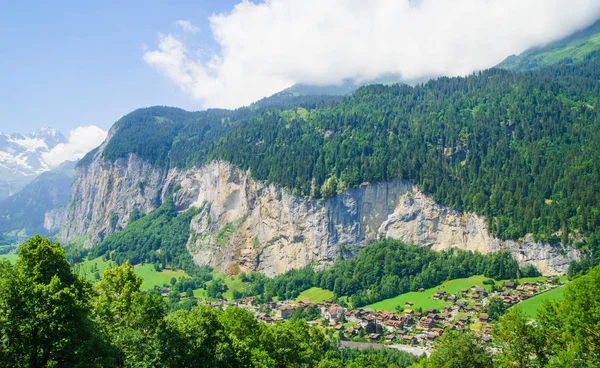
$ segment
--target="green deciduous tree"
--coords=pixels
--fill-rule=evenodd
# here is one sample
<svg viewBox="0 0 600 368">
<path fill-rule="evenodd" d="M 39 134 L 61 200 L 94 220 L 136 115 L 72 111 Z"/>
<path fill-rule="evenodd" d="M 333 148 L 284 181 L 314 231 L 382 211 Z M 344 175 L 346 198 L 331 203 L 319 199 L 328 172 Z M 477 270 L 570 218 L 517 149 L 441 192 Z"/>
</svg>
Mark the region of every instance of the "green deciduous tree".
<svg viewBox="0 0 600 368">
<path fill-rule="evenodd" d="M 461 332 L 448 330 L 445 331 L 440 343 L 435 349 L 429 358 L 422 361 L 416 366 L 420 368 L 489 368 L 493 367 L 492 355 L 481 342 L 471 332 Z"/>
<path fill-rule="evenodd" d="M 94 340 L 93 327 L 88 315 L 88 302 L 91 291 L 91 285 L 73 273 L 65 257 L 65 251 L 57 243 L 53 243 L 36 235 L 19 248 L 19 257 L 14 267 L 7 262 L 0 263 L 0 365 L 17 367 L 22 366 L 37 367 L 56 366 L 82 366 L 86 361 L 93 364 L 103 352 L 99 342 Z"/>
</svg>

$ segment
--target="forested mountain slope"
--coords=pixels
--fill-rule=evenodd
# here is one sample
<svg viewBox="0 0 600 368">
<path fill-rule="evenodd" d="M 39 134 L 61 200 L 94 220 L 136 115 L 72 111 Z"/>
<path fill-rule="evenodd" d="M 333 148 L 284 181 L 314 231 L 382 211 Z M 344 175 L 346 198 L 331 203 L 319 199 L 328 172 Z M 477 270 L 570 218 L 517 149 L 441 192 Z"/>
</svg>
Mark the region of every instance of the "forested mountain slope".
<svg viewBox="0 0 600 368">
<path fill-rule="evenodd" d="M 288 245 L 302 243 L 307 256 L 296 259 L 298 266 L 311 261 L 314 248 L 330 257 L 330 242 L 346 243 L 335 233 L 349 226 L 353 238 L 367 240 L 372 236 L 398 236 L 402 239 L 429 245 L 432 238 L 418 234 L 439 232 L 438 223 L 453 224 L 448 233 L 460 240 L 460 233 L 485 233 L 476 241 L 499 244 L 489 236 L 517 240 L 531 233 L 538 241 L 576 243 L 582 248 L 597 246 L 596 234 L 600 223 L 600 139 L 598 118 L 600 63 L 598 58 L 574 65 L 560 65 L 522 74 L 496 69 L 458 78 L 440 78 L 422 85 L 366 86 L 340 101 L 311 100 L 308 95 L 294 101 L 232 111 L 216 110 L 194 113 L 168 108 L 140 109 L 117 121 L 105 145 L 80 162 L 76 195 L 91 198 L 100 192 L 89 184 L 104 182 L 102 202 L 89 203 L 71 212 L 70 222 L 77 223 L 62 231 L 64 240 L 91 235 L 81 228 L 90 218 L 109 230 L 106 208 L 111 194 L 122 190 L 122 199 L 115 198 L 113 212 L 125 207 L 116 222 L 123 227 L 133 209 L 146 213 L 157 208 L 181 183 L 185 184 L 176 205 L 201 207 L 202 199 L 216 201 L 191 225 L 209 237 L 204 242 L 194 239 L 195 246 L 207 254 L 222 254 L 228 262 L 239 258 L 244 246 L 236 251 L 233 240 L 217 245 L 219 229 L 228 223 L 239 225 L 232 233 L 245 233 L 243 244 L 251 243 L 260 228 L 274 229 L 276 223 L 287 215 L 295 231 L 308 231 L 310 235 L 267 231 L 266 248 L 277 245 L 284 254 L 279 261 L 289 261 L 289 254 L 305 254 Z M 432 206 L 423 204 L 418 212 L 412 212 L 415 190 L 431 196 L 437 202 L 460 211 L 473 212 L 485 217 L 485 224 L 472 227 L 460 213 L 452 213 L 449 221 L 423 214 Z M 361 203 L 362 193 L 345 191 L 365 183 L 392 182 L 400 178 L 416 184 L 418 189 L 394 189 L 399 197 L 383 194 Z M 417 218 L 433 221 L 407 236 L 409 228 L 381 230 L 384 223 L 410 221 Z M 273 223 L 263 221 L 266 200 L 284 207 L 271 207 Z M 299 219 L 316 220 L 325 213 L 322 231 L 316 223 L 304 226 Z M 261 252 L 244 258 L 256 262 L 270 255 Z M 515 244 L 515 251 L 533 246 L 531 241 Z M 340 198 L 319 208 L 319 198 Z M 344 204 L 345 211 L 330 210 L 336 201 Z M 366 193 L 379 193 L 375 186 L 363 186 Z M 243 171 L 221 165 L 213 163 L 227 161 Z M 90 240 L 87 245 L 97 244 L 107 233 Z M 324 239 L 325 248 L 319 248 L 315 239 Z M 372 203 L 386 210 L 375 211 Z M 124 198 L 143 198 L 134 200 L 123 203 Z M 436 213 L 450 213 L 440 207 Z M 369 221 L 361 211 L 374 218 Z M 408 188 L 405 183 L 394 188 Z"/>
<path fill-rule="evenodd" d="M 516 71 L 525 71 L 548 66 L 560 63 L 565 64 L 570 64 L 582 62 L 588 58 L 592 58 L 596 56 L 600 53 L 600 19 L 592 25 L 561 40 L 542 46 L 529 49 L 518 55 L 511 55 L 496 67 Z"/>
</svg>

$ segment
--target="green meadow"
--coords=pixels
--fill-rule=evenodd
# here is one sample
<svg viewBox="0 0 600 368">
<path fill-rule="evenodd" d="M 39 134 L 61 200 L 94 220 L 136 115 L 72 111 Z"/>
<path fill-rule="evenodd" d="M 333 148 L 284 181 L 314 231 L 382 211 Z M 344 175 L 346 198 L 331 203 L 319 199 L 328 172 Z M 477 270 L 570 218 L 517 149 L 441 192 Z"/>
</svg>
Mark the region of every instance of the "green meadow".
<svg viewBox="0 0 600 368">
<path fill-rule="evenodd" d="M 438 309 L 443 307 L 452 303 L 434 299 L 431 296 L 438 290 L 443 290 L 450 294 L 454 294 L 463 289 L 468 289 L 474 286 L 479 286 L 489 291 L 492 285 L 483 285 L 483 280 L 490 279 L 483 276 L 473 276 L 473 277 L 451 280 L 429 289 L 427 289 L 423 292 L 410 292 L 372 304 L 365 306 L 365 308 L 369 308 L 377 310 L 395 311 L 396 306 L 400 305 L 405 309 L 417 309 L 420 307 L 423 309 L 433 308 Z M 519 283 L 528 282 L 535 282 L 539 280 L 544 280 L 544 282 L 549 278 L 545 277 L 531 277 L 529 278 L 523 278 L 518 280 Z M 495 281 L 498 286 L 502 285 L 507 280 Z M 562 275 L 558 280 L 565 282 L 567 277 Z M 404 305 L 409 301 L 413 303 L 411 307 Z"/>
<path fill-rule="evenodd" d="M 173 270 L 165 269 L 159 272 L 157 272 L 152 264 L 134 265 L 134 272 L 144 278 L 141 286 L 141 290 L 149 290 L 156 286 L 161 286 L 165 284 L 170 284 L 171 278 L 189 277 L 184 271 L 178 270 Z M 108 261 L 103 261 L 101 256 L 91 260 L 87 260 L 76 265 L 75 270 L 81 275 L 94 282 L 95 278 L 94 275 L 96 270 L 101 276 L 105 269 L 115 263 Z"/>
<path fill-rule="evenodd" d="M 544 302 L 548 300 L 556 300 L 564 298 L 564 287 L 560 287 L 549 291 L 535 296 L 524 301 L 518 304 L 526 316 L 530 318 L 535 318 L 538 312 L 541 308 Z"/>
<path fill-rule="evenodd" d="M 370 308 L 376 310 L 396 311 L 396 306 L 400 305 L 404 309 L 416 309 L 421 308 L 424 310 L 430 308 L 439 309 L 452 303 L 434 299 L 431 297 L 439 290 L 443 290 L 450 294 L 454 294 L 463 289 L 468 289 L 474 286 L 481 286 L 487 290 L 491 289 L 491 285 L 483 285 L 483 281 L 489 278 L 482 276 L 473 276 L 471 277 L 447 281 L 435 287 L 426 290 L 422 292 L 410 292 L 372 304 L 365 306 L 365 308 Z M 410 307 L 405 304 L 410 301 L 414 304 Z"/>
<path fill-rule="evenodd" d="M 332 291 L 327 290 L 316 287 L 311 288 L 306 290 L 301 293 L 296 299 L 296 301 L 309 301 L 313 303 L 317 303 L 322 302 L 326 300 L 333 299 L 334 295 Z"/>
<path fill-rule="evenodd" d="M 16 262 L 17 258 L 17 254 L 15 253 L 10 253 L 6 254 L 1 254 L 0 256 L 0 260 L 5 259 L 14 264 Z"/>
</svg>

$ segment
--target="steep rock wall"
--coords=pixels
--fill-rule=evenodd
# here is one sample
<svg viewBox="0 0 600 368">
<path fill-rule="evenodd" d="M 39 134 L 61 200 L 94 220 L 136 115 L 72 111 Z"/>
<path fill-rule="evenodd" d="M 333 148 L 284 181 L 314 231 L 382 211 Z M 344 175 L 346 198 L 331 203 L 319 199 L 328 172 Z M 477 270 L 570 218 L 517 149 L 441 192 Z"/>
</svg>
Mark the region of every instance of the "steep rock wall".
<svg viewBox="0 0 600 368">
<path fill-rule="evenodd" d="M 336 258 L 342 245 L 350 247 L 361 247 L 384 237 L 388 237 L 431 247 L 436 250 L 455 248 L 477 251 L 484 253 L 507 250 L 523 265 L 532 264 L 547 276 L 566 272 L 569 261 L 579 257 L 578 252 L 569 246 L 554 247 L 544 243 L 536 243 L 530 236 L 518 241 L 504 241 L 490 236 L 483 218 L 471 213 L 462 213 L 437 204 L 408 182 L 399 180 L 389 182 L 363 185 L 326 200 L 314 200 L 295 197 L 286 190 L 254 180 L 246 173 L 227 163 L 216 161 L 202 167 L 185 171 L 176 169 L 166 172 L 155 168 L 132 156 L 112 163 L 96 158 L 88 167 L 80 169 L 73 187 L 72 199 L 66 211 L 61 235 L 63 242 L 83 238 L 87 247 L 100 243 L 103 237 L 126 225 L 129 216 L 133 210 L 149 212 L 156 208 L 176 186 L 181 188 L 174 195 L 176 207 L 182 211 L 192 207 L 204 208 L 191 222 L 192 233 L 187 246 L 197 265 L 209 264 L 226 272 L 257 271 L 270 275 L 277 274 L 312 263 L 328 263 Z"/>
</svg>

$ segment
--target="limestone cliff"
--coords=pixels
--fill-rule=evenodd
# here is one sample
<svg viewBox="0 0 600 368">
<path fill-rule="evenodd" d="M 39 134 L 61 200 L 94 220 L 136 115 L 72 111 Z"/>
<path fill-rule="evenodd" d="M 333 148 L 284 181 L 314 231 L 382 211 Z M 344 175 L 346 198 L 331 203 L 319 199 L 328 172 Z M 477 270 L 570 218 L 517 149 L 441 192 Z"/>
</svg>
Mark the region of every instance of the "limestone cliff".
<svg viewBox="0 0 600 368">
<path fill-rule="evenodd" d="M 71 202 L 67 208 L 61 235 L 63 242 L 83 239 L 85 246 L 90 247 L 98 243 L 107 235 L 125 226 L 133 210 L 151 212 L 177 187 L 174 197 L 177 208 L 182 211 L 192 207 L 204 208 L 191 222 L 192 233 L 187 246 L 197 265 L 208 264 L 227 272 L 257 271 L 272 275 L 313 263 L 328 263 L 336 258 L 342 245 L 350 247 L 361 247 L 384 237 L 394 238 L 440 250 L 455 247 L 484 253 L 507 250 L 523 265 L 532 263 L 545 275 L 564 273 L 570 260 L 579 258 L 578 252 L 569 246 L 554 247 L 544 243 L 536 243 L 530 236 L 518 241 L 504 241 L 491 237 L 488 233 L 484 219 L 472 213 L 463 213 L 441 206 L 423 194 L 411 183 L 399 180 L 367 185 L 348 190 L 331 199 L 315 200 L 295 197 L 286 190 L 254 180 L 249 174 L 225 162 L 213 162 L 202 167 L 189 170 L 172 169 L 168 171 L 155 168 L 133 156 L 113 162 L 101 160 L 98 153 L 89 165 L 80 168 L 73 186 Z"/>
</svg>

